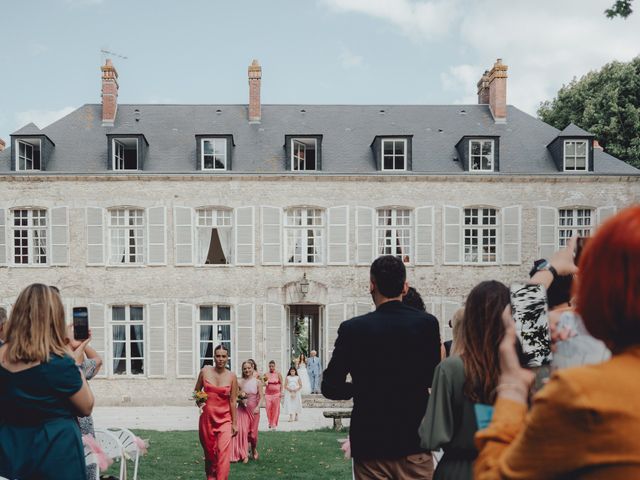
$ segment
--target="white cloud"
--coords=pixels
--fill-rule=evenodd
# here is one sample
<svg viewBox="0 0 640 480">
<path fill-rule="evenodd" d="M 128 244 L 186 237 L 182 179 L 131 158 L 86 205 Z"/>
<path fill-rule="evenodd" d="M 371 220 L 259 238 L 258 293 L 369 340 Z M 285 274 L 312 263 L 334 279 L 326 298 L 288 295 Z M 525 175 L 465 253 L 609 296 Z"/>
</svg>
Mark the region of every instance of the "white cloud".
<svg viewBox="0 0 640 480">
<path fill-rule="evenodd" d="M 412 0 L 321 0 L 336 12 L 350 12 L 366 14 L 390 22 L 398 28 L 405 34 L 417 40 L 435 38 L 447 33 L 456 16 L 458 0 L 422 0 L 418 1 Z"/>
<path fill-rule="evenodd" d="M 76 107 L 68 106 L 58 110 L 30 110 L 16 113 L 16 121 L 20 128 L 28 123 L 32 122 L 40 128 L 43 128 L 67 115 L 76 109 Z"/>
<path fill-rule="evenodd" d="M 343 48 L 341 52 L 339 57 L 341 65 L 344 69 L 350 69 L 364 66 L 364 57 L 356 54 L 347 48 Z"/>
<path fill-rule="evenodd" d="M 456 103 L 466 99 L 475 99 L 475 86 L 483 70 L 490 68 L 497 57 L 501 57 L 509 67 L 508 102 L 534 115 L 540 102 L 554 97 L 558 89 L 575 77 L 579 77 L 614 60 L 627 61 L 640 54 L 640 12 L 635 12 L 627 19 L 608 20 L 603 13 L 613 0 L 549 0 L 523 1 L 485 0 L 456 0 L 444 3 L 437 0 L 322 0 L 336 11 L 357 12 L 381 19 L 399 28 L 402 33 L 413 40 L 418 36 L 423 40 L 441 40 L 450 35 L 468 60 L 482 68 L 475 69 L 467 64 L 453 66 L 441 76 L 442 90 L 457 96 Z"/>
</svg>

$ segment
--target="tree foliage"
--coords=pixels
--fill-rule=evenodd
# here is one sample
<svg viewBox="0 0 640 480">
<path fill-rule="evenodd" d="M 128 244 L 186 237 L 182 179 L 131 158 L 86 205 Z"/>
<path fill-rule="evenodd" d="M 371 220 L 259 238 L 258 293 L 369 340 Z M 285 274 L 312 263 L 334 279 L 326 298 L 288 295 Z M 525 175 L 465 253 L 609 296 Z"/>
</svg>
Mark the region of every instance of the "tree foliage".
<svg viewBox="0 0 640 480">
<path fill-rule="evenodd" d="M 626 18 L 633 13 L 632 4 L 633 0 L 616 0 L 612 7 L 604 11 L 608 18 L 614 18 L 618 16 Z"/>
<path fill-rule="evenodd" d="M 599 70 L 590 72 L 581 78 L 572 80 L 569 84 L 562 87 L 553 100 L 542 102 L 538 110 L 538 116 L 544 121 L 559 129 L 563 129 L 571 122 L 594 134 L 601 145 L 608 153 L 640 169 L 640 56 L 629 62 L 613 62 L 606 65 Z"/>
</svg>

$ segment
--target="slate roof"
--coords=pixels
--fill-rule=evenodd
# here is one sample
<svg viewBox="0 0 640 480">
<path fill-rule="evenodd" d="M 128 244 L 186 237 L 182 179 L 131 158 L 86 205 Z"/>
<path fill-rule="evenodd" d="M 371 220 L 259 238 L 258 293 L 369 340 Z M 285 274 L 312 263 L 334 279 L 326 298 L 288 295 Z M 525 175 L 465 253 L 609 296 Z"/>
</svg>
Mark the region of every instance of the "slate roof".
<svg viewBox="0 0 640 480">
<path fill-rule="evenodd" d="M 570 123 L 566 128 L 562 130 L 558 136 L 563 137 L 594 137 L 595 135 L 584 130 L 573 123 Z"/>
<path fill-rule="evenodd" d="M 21 128 L 17 131 L 12 134 L 13 135 L 42 135 L 43 133 L 41 129 L 37 127 L 34 123 L 31 122 Z"/>
<path fill-rule="evenodd" d="M 487 105 L 262 105 L 262 123 L 250 124 L 247 120 L 247 105 L 161 105 L 119 104 L 114 128 L 101 126 L 101 104 L 87 104 L 42 130 L 56 145 L 47 163 L 47 171 L 80 174 L 107 173 L 107 135 L 113 132 L 142 133 L 150 144 L 144 166 L 145 172 L 214 175 L 218 173 L 196 171 L 196 134 L 232 134 L 234 140 L 232 172 L 237 173 L 274 173 L 287 171 L 284 144 L 286 135 L 322 134 L 322 173 L 348 174 L 377 173 L 370 145 L 376 135 L 413 135 L 412 173 L 474 175 L 463 171 L 455 146 L 464 135 L 500 136 L 500 174 L 559 174 L 557 168 L 546 146 L 559 135 L 560 131 L 512 106 L 508 106 L 506 124 L 495 124 Z M 640 171 L 596 148 L 595 153 L 595 173 L 606 174 L 640 175 Z M 10 172 L 10 147 L 0 153 L 0 172 Z"/>
</svg>

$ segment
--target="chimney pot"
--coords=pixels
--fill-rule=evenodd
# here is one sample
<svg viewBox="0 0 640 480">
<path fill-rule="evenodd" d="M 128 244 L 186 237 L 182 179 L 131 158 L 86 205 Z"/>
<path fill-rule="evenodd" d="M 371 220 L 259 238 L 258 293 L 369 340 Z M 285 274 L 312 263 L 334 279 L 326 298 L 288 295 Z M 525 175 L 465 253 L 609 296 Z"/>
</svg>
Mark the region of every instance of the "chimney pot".
<svg viewBox="0 0 640 480">
<path fill-rule="evenodd" d="M 477 84 L 478 104 L 489 104 L 489 71 L 486 69 L 481 78 Z"/>
<path fill-rule="evenodd" d="M 507 118 L 507 105 L 506 101 L 507 87 L 507 74 L 508 66 L 502 63 L 502 59 L 498 58 L 492 68 L 488 75 L 489 104 L 490 110 L 496 123 L 506 123 Z"/>
<path fill-rule="evenodd" d="M 258 60 L 254 59 L 248 69 L 249 93 L 249 100 L 248 119 L 250 123 L 260 123 L 261 119 L 261 97 L 260 99 L 262 69 L 259 64 Z"/>
<path fill-rule="evenodd" d="M 114 126 L 118 105 L 117 101 L 119 85 L 117 80 L 118 76 L 117 71 L 113 65 L 111 59 L 106 59 L 105 64 L 101 67 L 102 75 L 102 88 L 101 92 L 102 104 L 102 126 Z"/>
<path fill-rule="evenodd" d="M 5 141 L 4 140 L 0 138 L 0 152 L 1 152 L 5 149 L 6 145 Z"/>
</svg>

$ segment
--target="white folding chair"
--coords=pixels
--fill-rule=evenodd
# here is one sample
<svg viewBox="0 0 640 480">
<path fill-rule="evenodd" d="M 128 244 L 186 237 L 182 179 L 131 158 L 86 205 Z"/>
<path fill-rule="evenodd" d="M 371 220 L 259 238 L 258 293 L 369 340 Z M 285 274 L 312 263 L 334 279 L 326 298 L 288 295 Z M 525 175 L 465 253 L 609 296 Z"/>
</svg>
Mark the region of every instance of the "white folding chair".
<svg viewBox="0 0 640 480">
<path fill-rule="evenodd" d="M 105 429 L 114 435 L 120 442 L 123 448 L 127 458 L 132 460 L 134 464 L 134 470 L 132 480 L 137 480 L 137 476 L 139 463 L 139 458 L 141 455 L 140 449 L 135 441 L 135 435 L 128 429 L 120 427 L 109 427 Z"/>
<path fill-rule="evenodd" d="M 126 463 L 125 452 L 121 442 L 113 433 L 105 429 L 95 429 L 95 437 L 105 454 L 116 461 L 120 462 L 119 480 L 126 480 Z"/>
<path fill-rule="evenodd" d="M 99 480 L 99 469 L 97 460 L 95 455 L 92 450 L 87 446 L 89 445 L 84 445 L 85 464 L 88 467 L 95 464 L 95 477 L 89 480 Z"/>
</svg>

